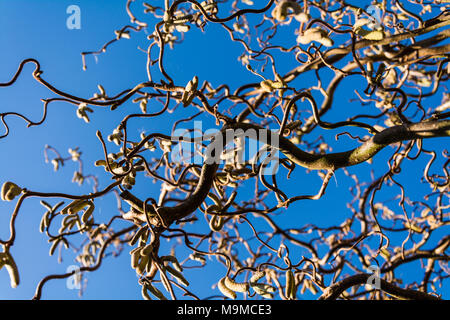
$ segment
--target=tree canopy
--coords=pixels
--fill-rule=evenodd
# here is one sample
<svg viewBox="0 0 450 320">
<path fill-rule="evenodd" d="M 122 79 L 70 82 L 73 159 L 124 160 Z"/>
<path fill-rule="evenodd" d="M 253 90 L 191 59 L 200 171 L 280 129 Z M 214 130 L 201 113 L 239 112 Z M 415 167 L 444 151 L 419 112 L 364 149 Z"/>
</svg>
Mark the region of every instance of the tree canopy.
<svg viewBox="0 0 450 320">
<path fill-rule="evenodd" d="M 24 58 L 13 74 L 0 73 L 0 91 L 13 86 L 33 65 L 32 78 L 53 96 L 42 98 L 42 116 L 38 121 L 24 113 L 0 107 L 0 117 L 4 130 L 0 137 L 0 143 L 14 138 L 15 131 L 9 129 L 8 121 L 19 118 L 29 127 L 46 127 L 55 104 L 67 104 L 81 121 L 93 125 L 92 120 L 101 111 L 115 129 L 96 128 L 96 146 L 102 157 L 92 162 L 83 161 L 92 150 L 83 148 L 83 142 L 65 151 L 46 143 L 44 160 L 58 172 L 47 179 L 52 180 L 72 162 L 78 164 L 71 181 L 90 190 L 72 194 L 63 190 L 41 191 L 14 180 L 2 181 L 1 200 L 14 204 L 13 210 L 2 210 L 2 222 L 10 228 L 0 234 L 0 267 L 8 271 L 12 287 L 19 286 L 22 266 L 15 261 L 25 253 L 14 246 L 22 235 L 17 219 L 25 202 L 40 199 L 32 215 L 40 214 L 39 232 L 48 239 L 50 255 L 72 254 L 76 268 L 62 274 L 48 274 L 37 283 L 34 299 L 45 298 L 45 285 L 51 280 L 75 278 L 76 284 L 118 255 L 128 255 L 144 299 L 422 299 L 431 300 L 444 298 L 449 286 L 449 178 L 450 94 L 446 86 L 450 73 L 450 6 L 447 1 L 385 0 L 364 3 L 338 0 L 205 0 L 126 1 L 124 8 L 130 23 L 115 31 L 115 39 L 99 39 L 99 50 L 81 52 L 83 70 L 89 70 L 91 62 L 140 36 L 145 38 L 136 50 L 136 59 L 144 57 L 145 79 L 120 79 L 130 84 L 115 93 L 100 84 L 92 97 L 78 95 L 76 90 L 52 82 L 45 65 L 37 58 Z M 224 55 L 240 54 L 232 57 L 241 66 L 241 74 L 226 74 L 227 62 L 209 53 L 217 42 L 231 46 Z M 198 66 L 198 74 L 187 74 L 188 67 L 173 59 L 175 51 L 185 55 L 193 65 L 196 45 L 209 60 Z M 21 170 L 14 165 L 14 150 L 4 150 L 12 176 Z M 198 269 L 213 272 L 212 284 L 191 272 Z M 115 209 L 101 211 L 106 199 Z M 185 46 L 193 39 L 207 42 Z M 146 127 L 142 131 L 134 124 L 138 121 Z M 90 174 L 97 167 L 103 172 Z"/>
</svg>

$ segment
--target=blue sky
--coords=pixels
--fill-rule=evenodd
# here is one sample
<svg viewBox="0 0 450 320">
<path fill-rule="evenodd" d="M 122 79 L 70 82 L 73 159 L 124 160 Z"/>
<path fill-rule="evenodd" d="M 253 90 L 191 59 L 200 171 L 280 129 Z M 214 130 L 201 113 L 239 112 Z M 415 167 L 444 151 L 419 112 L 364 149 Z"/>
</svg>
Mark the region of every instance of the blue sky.
<svg viewBox="0 0 450 320">
<path fill-rule="evenodd" d="M 0 82 L 9 81 L 23 59 L 33 58 L 39 61 L 44 72 L 42 77 L 59 89 L 81 97 L 93 97 L 99 83 L 112 95 L 146 80 L 146 54 L 137 48 L 146 48 L 145 33 L 132 33 L 131 39 L 124 39 L 110 46 L 105 54 L 86 56 L 87 70 L 82 70 L 81 52 L 95 50 L 114 37 L 114 31 L 129 23 L 124 0 L 71 1 L 59 0 L 0 0 Z M 70 181 L 77 164 L 69 162 L 58 172 L 54 172 L 52 166 L 44 162 L 44 146 L 48 144 L 66 155 L 67 149 L 79 146 L 83 153 L 84 171 L 99 176 L 101 189 L 111 181 L 102 168 L 93 167 L 94 161 L 103 158 L 101 146 L 95 135 L 96 130 L 100 130 L 106 138 L 128 112 L 140 112 L 137 104 L 127 103 L 114 112 L 95 106 L 89 125 L 75 116 L 76 108 L 70 104 L 55 102 L 50 105 L 47 120 L 43 126 L 27 128 L 23 120 L 12 117 L 7 119 L 11 134 L 0 142 L 0 182 L 12 181 L 31 190 L 46 192 L 57 191 L 76 194 L 90 192 L 92 184 L 86 183 L 80 187 Z M 186 34 L 185 42 L 166 52 L 165 67 L 177 84 L 183 85 L 195 75 L 216 85 L 231 82 L 235 88 L 244 83 L 261 80 L 247 71 L 237 59 L 243 52 L 242 46 L 231 41 L 227 32 L 215 25 L 207 25 L 205 34 L 196 29 Z M 27 199 L 17 220 L 17 241 L 12 251 L 21 272 L 21 283 L 17 289 L 10 289 L 8 275 L 5 270 L 0 270 L 0 299 L 27 299 L 32 297 L 38 281 L 47 274 L 64 272 L 73 262 L 73 255 L 65 255 L 62 263 L 58 265 L 56 256 L 48 257 L 49 245 L 44 235 L 39 233 L 38 226 L 44 209 L 39 204 L 39 199 Z M 346 190 L 351 180 L 340 171 L 330 184 L 325 197 L 317 202 L 308 201 L 297 203 L 276 217 L 281 226 L 299 226 L 309 223 L 328 225 L 342 222 L 352 214 L 345 207 L 351 197 Z M 140 299 L 141 295 L 135 272 L 130 268 L 129 247 L 117 258 L 107 258 L 98 272 L 87 274 L 88 285 L 82 299 Z M 21 112 L 32 119 L 41 119 L 42 103 L 40 99 L 54 97 L 54 94 L 36 82 L 31 75 L 35 66 L 28 64 L 14 86 L 0 88 L 0 112 L 11 111 Z M 357 103 L 349 103 L 349 93 L 356 89 L 361 92 L 366 86 L 350 79 L 344 81 L 337 94 L 339 107 L 327 114 L 326 121 L 333 121 L 356 114 Z M 182 111 L 156 119 L 134 120 L 130 127 L 136 138 L 141 131 L 169 133 L 173 122 L 177 120 L 177 115 L 190 115 L 196 112 Z M 317 175 L 307 174 L 300 167 L 289 181 L 282 183 L 291 195 L 314 192 L 321 186 Z M 203 271 L 194 269 L 188 273 L 200 297 L 211 295 L 210 286 L 227 271 L 221 266 Z M 43 299 L 79 299 L 77 291 L 67 289 L 65 280 L 54 280 L 45 285 Z M 372 169 L 378 175 L 387 170 L 386 161 L 392 152 L 382 151 L 374 160 L 374 165 L 364 164 L 350 170 L 368 178 Z M 66 8 L 73 3 L 81 8 L 81 30 L 69 30 L 66 26 Z M 9 237 L 8 221 L 15 203 L 0 202 L 0 238 Z M 115 197 L 109 195 L 95 202 L 99 215 L 106 218 L 115 214 Z M 356 144 L 343 136 L 339 141 L 330 140 L 334 151 L 346 150 Z M 410 161 L 404 169 L 417 175 L 404 175 L 399 178 L 408 183 L 411 176 L 420 176 L 421 167 Z M 312 84 L 313 74 L 309 73 L 293 83 L 299 87 L 306 88 Z M 293 60 L 286 59 L 279 62 L 279 73 L 283 74 L 292 68 Z M 430 191 L 416 182 L 410 191 L 420 197 Z M 157 199 L 160 188 L 147 182 L 144 186 L 146 194 L 151 193 Z M 141 1 L 136 1 L 134 11 L 143 19 Z M 441 142 L 427 142 L 426 146 L 442 149 Z M 406 277 L 414 275 L 414 267 L 403 271 Z M 280 34 L 280 42 L 296 42 Z M 240 196 L 244 197 L 252 192 L 250 185 Z M 148 19 L 150 29 L 147 33 L 152 33 L 154 20 Z M 324 70 L 323 79 L 329 79 L 332 74 Z M 154 72 L 155 79 L 160 79 L 158 72 Z M 392 195 L 387 191 L 384 196 L 388 198 Z M 258 5 L 266 1 L 254 1 Z M 329 134 L 319 129 L 320 134 Z"/>
</svg>

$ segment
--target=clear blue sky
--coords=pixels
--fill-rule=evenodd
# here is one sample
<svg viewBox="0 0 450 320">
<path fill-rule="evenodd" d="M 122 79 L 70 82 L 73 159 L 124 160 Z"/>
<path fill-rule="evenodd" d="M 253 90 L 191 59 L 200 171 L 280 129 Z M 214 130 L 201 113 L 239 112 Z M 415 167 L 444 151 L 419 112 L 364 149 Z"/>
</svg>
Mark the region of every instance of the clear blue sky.
<svg viewBox="0 0 450 320">
<path fill-rule="evenodd" d="M 9 81 L 23 59 L 34 58 L 40 62 L 44 79 L 64 91 L 83 97 L 93 97 L 99 83 L 112 95 L 146 80 L 146 54 L 136 48 L 146 48 L 145 33 L 136 34 L 132 32 L 132 37 L 113 44 L 107 51 L 96 58 L 87 55 L 87 71 L 82 70 L 81 52 L 95 50 L 114 37 L 114 32 L 130 22 L 125 10 L 125 0 L 70 1 L 62 0 L 0 0 L 0 82 Z M 7 119 L 11 132 L 7 138 L 0 140 L 0 182 L 12 181 L 31 190 L 46 192 L 57 191 L 76 194 L 90 192 L 92 185 L 85 183 L 82 187 L 70 182 L 77 164 L 68 162 L 64 168 L 55 173 L 51 165 L 44 162 L 44 146 L 48 144 L 66 154 L 67 149 L 79 146 L 83 152 L 84 172 L 99 175 L 101 188 L 111 181 L 102 169 L 93 166 L 94 161 L 102 158 L 102 150 L 95 133 L 98 128 L 106 138 L 128 112 L 139 112 L 138 104 L 127 103 L 113 113 L 108 109 L 94 108 L 89 125 L 75 116 L 76 108 L 69 104 L 56 102 L 50 105 L 45 125 L 27 129 L 23 120 L 12 117 Z M 228 34 L 217 26 L 207 25 L 205 34 L 195 30 L 186 34 L 186 42 L 166 52 L 165 67 L 178 85 L 183 85 L 195 75 L 216 85 L 231 82 L 237 88 L 241 83 L 260 81 L 248 72 L 236 58 L 243 53 L 242 47 L 230 40 Z M 67 267 L 73 264 L 73 255 L 65 253 L 63 262 L 58 265 L 56 256 L 48 257 L 49 245 L 45 236 L 39 233 L 38 226 L 44 209 L 39 204 L 37 199 L 28 199 L 23 206 L 17 221 L 17 241 L 12 250 L 21 274 L 21 283 L 17 289 L 10 289 L 8 273 L 4 270 L 0 270 L 0 299 L 27 299 L 32 297 L 38 281 L 47 274 L 64 273 Z M 351 180 L 339 171 L 329 186 L 326 197 L 316 202 L 303 202 L 295 204 L 277 218 L 280 225 L 298 227 L 308 223 L 327 225 L 342 222 L 351 215 L 345 205 L 351 198 L 346 189 Z M 130 268 L 129 247 L 126 247 L 120 257 L 106 259 L 99 271 L 86 275 L 89 282 L 82 299 L 140 299 L 141 295 L 135 272 Z M 40 99 L 54 97 L 53 93 L 34 81 L 31 74 L 35 67 L 29 63 L 14 86 L 0 89 L 0 112 L 15 111 L 23 113 L 32 119 L 41 119 L 42 103 Z M 216 269 L 190 271 L 187 275 L 193 282 L 194 291 L 201 297 L 209 296 L 211 284 L 224 275 L 225 269 L 220 266 Z M 304 170 L 298 168 L 295 175 L 285 185 L 291 195 L 313 192 L 321 186 L 317 175 L 306 174 Z M 359 105 L 349 102 L 351 89 L 364 89 L 364 84 L 358 85 L 346 79 L 340 89 L 347 94 L 337 95 L 340 108 L 327 114 L 327 120 L 332 121 L 353 115 L 352 108 Z M 139 131 L 169 133 L 175 116 L 167 115 L 164 119 L 135 121 L 131 126 L 138 136 Z M 43 299 L 78 299 L 78 291 L 66 289 L 66 280 L 54 280 L 46 284 Z M 372 169 L 379 174 L 385 171 L 390 152 L 382 151 L 374 160 L 374 165 L 364 164 L 350 171 L 368 177 Z M 74 3 L 81 8 L 81 30 L 69 30 L 66 26 L 66 8 Z M 8 222 L 15 203 L 0 202 L 0 235 L 2 239 L 9 236 Z M 97 214 L 106 218 L 115 214 L 115 199 L 111 194 L 96 202 Z M 330 140 L 335 152 L 345 150 L 356 145 L 344 136 L 337 143 L 332 136 Z M 408 184 L 408 177 L 421 175 L 422 167 L 410 162 L 403 168 L 412 174 L 399 177 Z M 314 74 L 307 74 L 297 81 L 297 87 L 309 87 Z M 416 182 L 411 192 L 420 196 L 430 191 Z M 291 69 L 293 61 L 281 61 L 279 66 L 281 74 Z M 147 185 L 145 192 L 157 198 L 160 187 Z M 143 19 L 141 0 L 131 7 Z M 407 278 L 414 276 L 413 268 L 402 270 Z M 440 142 L 427 142 L 426 146 L 438 146 Z M 150 27 L 149 34 L 153 31 L 153 20 L 148 20 Z M 257 0 L 255 4 L 259 6 L 266 2 Z M 281 37 L 281 41 L 291 41 Z M 330 75 L 324 74 L 326 80 Z"/>
</svg>

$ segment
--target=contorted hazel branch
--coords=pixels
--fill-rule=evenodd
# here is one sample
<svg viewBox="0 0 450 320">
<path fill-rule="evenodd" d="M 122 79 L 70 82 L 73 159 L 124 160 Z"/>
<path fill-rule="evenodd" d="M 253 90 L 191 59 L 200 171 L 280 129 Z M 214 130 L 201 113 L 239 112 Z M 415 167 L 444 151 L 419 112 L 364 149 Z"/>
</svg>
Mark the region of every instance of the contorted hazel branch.
<svg viewBox="0 0 450 320">
<path fill-rule="evenodd" d="M 354 286 L 365 285 L 367 282 L 373 275 L 367 274 L 360 274 L 351 276 L 331 286 L 325 290 L 323 294 L 319 298 L 319 300 L 333 300 L 337 299 L 340 295 L 350 287 Z M 440 300 L 438 297 L 422 292 L 411 289 L 404 289 L 390 283 L 384 279 L 380 279 L 380 289 L 395 298 L 403 299 L 418 300 Z"/>
<path fill-rule="evenodd" d="M 423 139 L 437 137 L 450 137 L 450 120 L 438 120 L 400 125 L 388 128 L 377 134 L 356 148 L 343 152 L 323 154 L 314 154 L 303 151 L 287 139 L 267 129 L 253 124 L 243 123 L 233 123 L 223 128 L 218 135 L 224 136 L 219 139 L 216 137 L 215 141 L 210 144 L 207 152 L 210 156 L 206 159 L 201 171 L 199 181 L 196 188 L 188 199 L 177 205 L 172 207 L 159 207 L 157 210 L 158 214 L 164 218 L 166 225 L 170 224 L 189 215 L 197 209 L 205 199 L 213 183 L 215 174 L 218 168 L 218 162 L 215 157 L 225 148 L 222 143 L 225 139 L 227 130 L 255 130 L 259 137 L 263 132 L 268 139 L 265 142 L 273 147 L 278 149 L 290 160 L 294 163 L 306 168 L 316 170 L 333 170 L 356 165 L 371 159 L 380 151 L 388 145 L 407 140 Z M 276 141 L 277 145 L 271 145 L 271 141 Z M 142 214 L 141 221 L 146 221 Z M 124 199 L 128 200 L 129 196 L 125 196 Z"/>
</svg>

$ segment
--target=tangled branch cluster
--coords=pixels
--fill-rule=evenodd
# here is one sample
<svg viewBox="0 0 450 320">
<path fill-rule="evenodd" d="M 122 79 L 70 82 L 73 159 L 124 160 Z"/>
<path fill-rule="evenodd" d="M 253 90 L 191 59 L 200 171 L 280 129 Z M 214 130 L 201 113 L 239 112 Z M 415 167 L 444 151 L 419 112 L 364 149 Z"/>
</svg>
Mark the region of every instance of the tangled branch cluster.
<svg viewBox="0 0 450 320">
<path fill-rule="evenodd" d="M 159 6 L 127 0 L 126 7 L 131 23 L 116 32 L 116 38 L 108 42 L 98 51 L 82 53 L 84 69 L 87 55 L 101 55 L 112 43 L 147 29 L 147 80 L 110 97 L 103 87 L 90 99 L 59 90 L 43 78 L 40 63 L 34 59 L 24 60 L 11 80 L 0 84 L 4 87 L 13 85 L 27 63 L 34 64 L 33 78 L 57 96 L 43 100 L 43 117 L 38 123 L 17 112 L 0 113 L 5 132 L 0 138 L 10 135 L 6 119 L 11 116 L 20 117 L 31 127 L 45 124 L 49 103 L 63 101 L 76 107 L 78 117 L 89 123 L 89 114 L 102 107 L 125 108 L 127 103 L 139 103 L 142 114 L 129 113 L 105 139 L 101 132 L 96 132 L 105 156 L 94 164 L 105 168 L 114 181 L 99 191 L 96 176 L 84 175 L 80 149 L 72 149 L 66 159 L 50 146 L 46 146 L 46 158 L 58 169 L 67 161 L 77 161 L 80 165 L 72 180 L 82 185 L 86 178 L 95 180 L 95 191 L 83 195 L 37 192 L 7 181 L 1 190 L 2 201 L 17 201 L 10 220 L 10 239 L 1 239 L 0 267 L 4 265 L 10 273 L 12 286 L 18 285 L 20 266 L 16 266 L 13 258 L 17 227 L 15 222 L 23 202 L 37 196 L 45 208 L 40 227 L 51 243 L 50 255 L 60 246 L 71 247 L 70 238 L 81 233 L 85 238 L 76 258 L 83 273 L 98 270 L 111 246 L 130 247 L 131 267 L 137 271 L 144 298 L 199 297 L 191 289 L 184 269 L 204 267 L 216 261 L 226 268 L 217 267 L 217 288 L 227 298 L 257 298 L 298 299 L 307 291 L 320 299 L 439 299 L 450 273 L 448 265 L 450 237 L 445 231 L 449 224 L 449 155 L 447 149 L 439 151 L 425 147 L 425 141 L 438 140 L 445 144 L 450 136 L 450 95 L 444 84 L 449 78 L 450 6 L 443 1 L 382 1 L 371 4 L 380 15 L 376 20 L 365 8 L 356 7 L 341 0 L 272 0 L 255 4 L 248 0 L 167 1 Z M 164 67 L 168 48 L 175 49 L 195 27 L 206 32 L 205 27 L 212 24 L 221 26 L 229 35 L 229 40 L 242 46 L 243 54 L 238 58 L 250 73 L 263 80 L 244 84 L 233 90 L 228 83 L 217 86 L 194 75 L 188 84 L 176 83 Z M 349 191 L 353 199 L 347 206 L 348 213 L 336 212 L 343 223 L 324 227 L 313 224 L 281 226 L 278 221 L 292 203 L 326 198 L 328 184 L 338 170 L 354 182 Z M 245 162 L 236 160 L 241 147 L 238 143 L 227 149 L 227 163 L 208 162 L 208 147 L 228 130 L 270 131 L 277 136 L 278 144 L 267 143 L 264 150 Z M 336 91 L 348 77 L 365 85 L 365 91 L 354 91 L 359 106 L 354 116 L 331 124 L 322 119 L 333 110 L 343 108 L 337 102 Z M 157 119 L 173 112 L 177 108 L 185 108 L 188 117 L 172 122 L 172 132 L 142 134 L 138 140 L 128 129 L 129 122 L 137 118 Z M 430 191 L 417 200 L 400 178 L 409 161 L 425 161 L 422 175 L 413 182 L 426 185 Z M 173 133 L 178 127 L 202 119 L 215 121 L 219 131 L 212 139 L 203 132 L 195 132 L 196 138 L 180 137 L 174 142 Z M 390 155 L 384 174 L 367 179 L 353 172 L 353 167 L 366 162 L 377 163 L 376 154 L 382 150 Z M 105 222 L 96 213 L 95 201 L 111 192 L 118 196 L 117 214 Z M 296 194 L 298 179 L 292 178 L 299 171 L 322 178 L 321 188 L 308 194 Z M 149 178 L 162 187 L 159 196 L 151 194 L 141 199 L 133 192 L 138 182 Z M 204 161 L 202 165 L 186 159 L 175 161 L 173 155 L 181 144 L 191 145 Z M 337 132 L 336 139 L 343 135 L 358 147 L 332 153 L 328 131 Z M 421 279 L 407 284 L 397 272 L 403 266 L 422 264 L 413 272 Z M 278 150 L 280 170 L 270 175 L 265 174 L 267 154 Z M 46 276 L 38 285 L 34 298 L 41 298 L 43 287 L 49 280 L 68 278 L 72 273 Z M 378 267 L 379 287 L 366 285 L 372 274 L 367 271 L 374 265 Z M 311 73 L 315 78 L 315 86 L 303 88 L 300 78 Z M 165 238 L 182 254 L 164 251 L 159 244 Z M 279 69 L 282 59 L 290 59 L 296 63 L 283 74 Z M 135 16 L 135 10 L 157 21 L 154 26 Z M 384 190 L 396 190 L 397 196 L 385 201 Z M 294 39 L 292 46 L 286 46 L 280 34 Z M 130 224 L 123 229 L 116 226 L 118 219 Z M 239 196 L 251 187 L 254 197 Z M 50 199 L 64 200 L 50 205 Z"/>
</svg>

